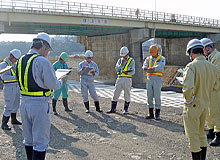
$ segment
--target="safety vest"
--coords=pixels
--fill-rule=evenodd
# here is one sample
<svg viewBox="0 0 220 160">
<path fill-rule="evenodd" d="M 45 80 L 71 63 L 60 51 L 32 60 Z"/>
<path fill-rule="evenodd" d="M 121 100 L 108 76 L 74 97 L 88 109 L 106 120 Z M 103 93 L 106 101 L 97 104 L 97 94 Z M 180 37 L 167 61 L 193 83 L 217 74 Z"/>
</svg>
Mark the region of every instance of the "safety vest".
<svg viewBox="0 0 220 160">
<path fill-rule="evenodd" d="M 120 75 L 119 73 L 118 77 L 132 77 L 132 75 L 130 75 L 122 73 L 123 69 L 125 71 L 127 71 L 128 67 L 130 64 L 133 58 L 129 58 L 126 64 L 127 65 L 122 66 L 121 68 Z M 121 64 L 122 62 L 122 57 L 121 59 Z"/>
<path fill-rule="evenodd" d="M 36 97 L 43 96 L 50 96 L 51 92 L 52 91 L 48 89 L 44 89 L 38 86 L 36 82 L 34 80 L 32 71 L 33 61 L 39 55 L 35 54 L 29 54 L 21 57 L 18 62 L 17 70 L 16 75 L 19 82 L 20 89 L 21 95 L 28 96 L 38 96 Z"/>
<path fill-rule="evenodd" d="M 159 59 L 160 61 L 161 55 L 158 55 L 156 59 L 155 59 L 153 63 L 152 61 L 152 56 L 149 57 L 148 62 L 148 67 L 150 68 L 156 66 L 156 63 Z M 147 72 L 147 74 L 146 72 L 147 76 L 154 75 L 161 77 L 163 76 L 163 72 L 159 72 L 155 70 L 155 71 L 156 72 L 152 73 Z"/>
<path fill-rule="evenodd" d="M 17 82 L 16 78 L 15 80 L 2 80 L 4 84 L 8 83 L 12 83 Z M 10 69 L 11 73 L 12 76 L 16 76 L 16 75 L 12 68 Z M 5 60 L 4 60 L 7 64 L 8 66 L 12 66 Z"/>
</svg>

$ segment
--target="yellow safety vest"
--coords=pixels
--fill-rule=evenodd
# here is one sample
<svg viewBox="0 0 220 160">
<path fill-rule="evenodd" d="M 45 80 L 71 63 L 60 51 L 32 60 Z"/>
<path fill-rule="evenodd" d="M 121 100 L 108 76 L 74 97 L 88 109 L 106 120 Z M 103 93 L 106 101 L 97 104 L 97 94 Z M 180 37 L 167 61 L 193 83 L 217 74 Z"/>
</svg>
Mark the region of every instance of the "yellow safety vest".
<svg viewBox="0 0 220 160">
<path fill-rule="evenodd" d="M 124 68 L 122 65 L 120 73 L 118 76 L 119 77 L 132 77 L 132 75 L 130 75 L 122 73 L 123 69 L 125 71 L 127 71 L 128 67 L 131 62 L 133 58 L 129 58 Z M 122 62 L 122 57 L 121 59 L 121 64 Z"/>
<path fill-rule="evenodd" d="M 154 62 L 152 64 L 152 56 L 149 57 L 148 63 L 148 67 L 150 68 L 156 66 L 156 62 L 161 58 L 161 55 L 158 55 Z M 163 72 L 159 72 L 155 70 L 155 72 L 153 73 L 147 73 L 149 72 L 145 73 L 148 75 L 146 76 L 155 75 L 161 77 L 163 76 Z"/>
<path fill-rule="evenodd" d="M 32 61 L 35 57 L 40 56 L 36 54 L 34 54 L 27 60 L 25 69 L 23 77 L 22 76 L 21 69 L 22 71 L 22 61 L 24 57 L 24 56 L 21 57 L 18 62 L 18 78 L 19 82 L 20 90 L 21 95 L 32 96 L 46 96 L 46 97 L 50 96 L 51 92 L 51 90 L 47 89 L 39 88 L 41 87 L 37 86 L 38 91 L 29 91 L 28 84 L 28 78 L 29 78 L 28 74 L 30 65 Z M 37 85 L 36 82 L 32 82 L 36 84 L 31 84 L 33 85 Z"/>
<path fill-rule="evenodd" d="M 12 83 L 17 82 L 16 78 L 15 80 L 3 80 L 3 83 Z M 12 76 L 16 76 L 16 75 L 12 68 L 10 69 L 11 73 Z M 7 66 L 12 66 L 5 60 L 4 61 L 9 65 Z"/>
</svg>

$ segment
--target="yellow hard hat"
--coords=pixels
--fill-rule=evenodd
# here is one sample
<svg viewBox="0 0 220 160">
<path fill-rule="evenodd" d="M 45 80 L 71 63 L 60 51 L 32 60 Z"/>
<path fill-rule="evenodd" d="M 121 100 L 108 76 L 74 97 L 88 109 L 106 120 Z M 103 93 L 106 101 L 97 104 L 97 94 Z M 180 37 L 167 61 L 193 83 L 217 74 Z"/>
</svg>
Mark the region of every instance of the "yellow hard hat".
<svg viewBox="0 0 220 160">
<path fill-rule="evenodd" d="M 149 53 L 150 51 L 150 55 L 154 57 L 157 56 L 157 55 L 159 51 L 158 47 L 156 45 L 152 45 L 151 47 L 150 45 Z"/>
</svg>

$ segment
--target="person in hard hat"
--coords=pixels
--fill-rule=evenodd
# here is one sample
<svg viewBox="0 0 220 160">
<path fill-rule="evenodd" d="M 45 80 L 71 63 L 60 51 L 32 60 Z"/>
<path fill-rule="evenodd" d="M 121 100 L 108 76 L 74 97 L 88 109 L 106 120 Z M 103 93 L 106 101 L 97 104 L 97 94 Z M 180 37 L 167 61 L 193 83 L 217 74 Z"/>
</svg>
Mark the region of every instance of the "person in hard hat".
<svg viewBox="0 0 220 160">
<path fill-rule="evenodd" d="M 213 92 L 211 98 L 210 103 L 211 103 L 209 108 L 206 120 L 209 131 L 206 138 L 213 139 L 210 143 L 211 146 L 216 146 L 220 145 L 220 100 L 219 102 L 220 96 L 220 90 L 216 92 Z M 219 52 L 215 49 L 213 41 L 208 38 L 204 38 L 200 40 L 203 44 L 204 48 L 204 55 L 208 58 L 206 59 L 214 65 L 215 65 L 218 71 L 219 79 L 220 82 L 220 52 Z"/>
<path fill-rule="evenodd" d="M 69 109 L 67 100 L 68 96 L 68 90 L 67 79 L 68 79 L 66 76 L 66 79 L 64 83 L 62 84 L 61 88 L 57 90 L 53 90 L 52 104 L 53 110 L 54 115 L 57 115 L 56 106 L 57 101 L 62 91 L 62 97 L 63 103 L 65 110 L 65 111 L 69 112 L 73 112 L 71 111 L 73 110 Z M 60 55 L 59 60 L 55 62 L 52 66 L 56 72 L 57 69 L 68 69 L 68 66 L 66 62 L 68 62 L 68 54 L 66 52 L 62 52 Z"/>
<path fill-rule="evenodd" d="M 183 115 L 184 127 L 186 136 L 189 141 L 189 147 L 192 153 L 193 160 L 201 160 L 199 159 L 205 160 L 206 156 L 207 148 L 207 139 L 204 128 L 205 126 L 205 121 L 208 110 L 210 103 L 211 96 L 213 91 L 219 89 L 219 85 L 217 71 L 216 67 L 206 60 L 203 54 L 203 44 L 197 39 L 191 39 L 188 43 L 186 50 L 186 55 L 190 57 L 191 61 L 193 61 L 186 65 L 186 69 L 183 75 L 183 90 L 182 88 L 184 99 L 185 99 L 183 111 Z"/>
<path fill-rule="evenodd" d="M 27 157 L 28 160 L 34 159 L 40 160 L 44 160 L 46 155 L 46 150 L 49 144 L 50 130 L 50 112 L 49 99 L 51 94 L 51 90 L 56 89 L 60 89 L 63 82 L 61 82 L 66 80 L 64 78 L 58 81 L 56 77 L 55 72 L 51 65 L 50 61 L 46 58 L 49 53 L 51 49 L 51 39 L 47 33 L 42 32 L 37 35 L 33 40 L 31 48 L 28 53 L 20 58 L 18 62 L 16 75 L 19 82 L 20 89 L 21 95 L 21 105 L 20 109 L 21 113 L 23 132 L 24 141 L 23 142 L 25 146 Z"/>
<path fill-rule="evenodd" d="M 159 49 L 157 45 L 151 45 L 149 49 L 150 55 L 151 56 L 147 57 L 144 63 L 142 68 L 146 71 L 147 79 L 146 85 L 148 101 L 149 115 L 145 117 L 147 118 L 145 119 L 151 119 L 160 120 L 161 100 L 161 96 L 162 80 L 164 69 L 166 61 L 165 57 L 159 54 Z M 153 97 L 155 101 L 155 106 L 153 102 L 153 101 Z M 154 114 L 154 107 L 155 109 L 155 117 Z"/>
<path fill-rule="evenodd" d="M 117 73 L 118 77 L 115 84 L 114 96 L 113 96 L 112 100 L 111 109 L 106 113 L 116 113 L 116 108 L 119 96 L 120 96 L 122 90 L 124 90 L 124 110 L 123 114 L 127 114 L 130 102 L 130 94 L 132 83 L 132 77 L 135 73 L 135 60 L 128 55 L 129 53 L 128 47 L 124 46 L 120 49 L 120 54 L 121 58 L 119 58 L 116 64 L 115 69 Z"/>
<path fill-rule="evenodd" d="M 5 58 L 3 62 L 0 63 L 0 69 L 6 68 L 8 66 L 12 66 L 12 68 L 6 72 L 5 71 L 2 75 L 1 73 L 1 78 L 3 82 L 3 92 L 5 104 L 4 109 L 3 115 L 1 128 L 4 130 L 11 130 L 11 128 L 7 124 L 11 115 L 11 123 L 17 125 L 21 125 L 21 122 L 18 121 L 16 117 L 16 114 L 20 105 L 20 90 L 18 84 L 18 82 L 16 76 L 16 63 L 18 59 L 19 59 L 21 55 L 21 51 L 17 49 L 14 49 L 10 51 L 10 55 L 6 58 Z"/>
<path fill-rule="evenodd" d="M 92 60 L 93 56 L 93 52 L 89 50 L 88 49 L 85 53 L 85 60 L 79 63 L 78 69 L 78 73 L 80 76 L 81 93 L 82 95 L 84 104 L 86 109 L 86 113 L 89 113 L 90 111 L 88 95 L 88 90 L 91 96 L 94 101 L 94 102 L 96 109 L 97 112 L 102 112 L 100 108 L 99 100 L 97 95 L 96 92 L 94 84 L 94 76 L 98 76 L 99 74 L 99 70 L 97 64 L 93 61 Z"/>
</svg>

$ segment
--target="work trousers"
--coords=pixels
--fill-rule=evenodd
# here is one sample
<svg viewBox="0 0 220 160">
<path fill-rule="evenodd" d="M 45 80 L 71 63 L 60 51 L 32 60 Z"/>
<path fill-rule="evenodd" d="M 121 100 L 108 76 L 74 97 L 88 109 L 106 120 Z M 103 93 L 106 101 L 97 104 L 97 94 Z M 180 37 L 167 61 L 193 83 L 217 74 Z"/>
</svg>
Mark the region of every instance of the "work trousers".
<svg viewBox="0 0 220 160">
<path fill-rule="evenodd" d="M 214 132 L 220 132 L 220 91 L 216 91 L 218 92 L 212 92 L 210 103 L 210 107 L 208 109 L 208 113 L 206 118 L 207 124 L 208 129 L 214 129 Z"/>
<path fill-rule="evenodd" d="M 155 107 L 156 109 L 160 109 L 161 105 L 161 92 L 162 82 L 162 78 L 160 77 L 153 79 L 147 79 L 146 86 L 147 91 L 147 95 L 148 107 L 150 108 L 154 108 L 153 98 L 155 101 Z"/>
<path fill-rule="evenodd" d="M 3 90 L 4 100 L 5 102 L 3 115 L 7 117 L 8 117 L 12 114 L 10 113 L 17 113 L 17 111 L 20 106 L 20 91 L 19 87 L 17 83 L 13 84 L 7 85 L 4 85 Z"/>
<path fill-rule="evenodd" d="M 53 90 L 53 95 L 52 99 L 57 100 L 58 100 L 59 97 L 62 91 L 62 98 L 64 99 L 68 98 L 68 87 L 67 82 L 64 82 L 61 87 L 61 88 L 57 90 Z"/>
<path fill-rule="evenodd" d="M 31 99 L 29 100 L 22 100 L 21 103 L 21 109 L 20 107 L 22 120 L 23 134 L 24 140 L 23 142 L 25 146 L 33 146 L 33 149 L 37 151 L 44 151 L 48 148 L 49 144 L 50 132 L 50 124 L 51 126 L 50 119 L 50 112 L 49 101 L 47 100 Z"/>
<path fill-rule="evenodd" d="M 117 78 L 115 86 L 114 95 L 112 101 L 116 101 L 117 102 L 120 96 L 122 89 L 124 92 L 124 101 L 126 102 L 130 102 L 130 94 L 132 83 L 132 78 L 122 77 L 118 77 L 120 78 Z"/>
<path fill-rule="evenodd" d="M 207 147 L 207 139 L 206 134 L 204 129 L 205 125 L 205 121 L 208 110 L 207 106 L 200 106 L 196 104 L 190 103 L 192 104 L 184 104 L 183 112 L 183 116 L 184 124 L 185 134 L 189 142 L 189 147 L 192 153 L 193 152 L 200 152 L 201 148 L 199 147 Z"/>
<path fill-rule="evenodd" d="M 90 94 L 90 95 L 94 101 L 99 101 L 98 96 L 97 97 L 95 86 L 93 82 L 92 81 L 88 81 L 85 79 L 81 79 L 80 83 L 81 85 L 81 94 L 83 98 L 83 102 L 87 102 L 89 101 L 88 96 L 88 90 Z"/>
</svg>

